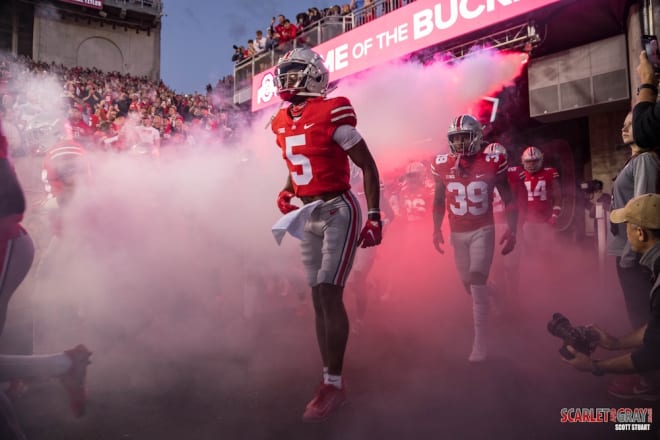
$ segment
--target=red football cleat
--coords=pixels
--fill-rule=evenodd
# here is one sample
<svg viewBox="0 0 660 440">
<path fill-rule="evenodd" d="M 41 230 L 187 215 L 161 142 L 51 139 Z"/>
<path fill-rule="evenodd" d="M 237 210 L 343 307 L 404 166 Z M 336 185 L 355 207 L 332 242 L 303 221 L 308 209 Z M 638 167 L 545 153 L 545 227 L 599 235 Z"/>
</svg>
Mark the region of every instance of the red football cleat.
<svg viewBox="0 0 660 440">
<path fill-rule="evenodd" d="M 326 420 L 329 416 L 346 402 L 346 395 L 345 388 L 340 389 L 328 384 L 322 384 L 319 388 L 315 396 L 308 404 L 302 418 L 306 422 L 320 422 Z"/>
<path fill-rule="evenodd" d="M 81 344 L 71 349 L 63 352 L 72 359 L 72 365 L 65 375 L 60 376 L 60 380 L 69 395 L 70 403 L 71 408 L 75 417 L 79 417 L 84 416 L 87 397 L 86 378 L 87 367 L 90 363 L 91 352 L 83 345 Z"/>
</svg>

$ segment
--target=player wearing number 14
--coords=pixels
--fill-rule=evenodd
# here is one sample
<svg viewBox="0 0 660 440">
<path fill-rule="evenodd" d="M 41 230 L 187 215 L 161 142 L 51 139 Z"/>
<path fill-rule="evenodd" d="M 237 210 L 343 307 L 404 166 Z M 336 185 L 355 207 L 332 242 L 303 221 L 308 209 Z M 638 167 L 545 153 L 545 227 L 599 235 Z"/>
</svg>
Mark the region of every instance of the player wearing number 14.
<svg viewBox="0 0 660 440">
<path fill-rule="evenodd" d="M 508 162 L 506 156 L 493 147 L 489 154 L 482 153 L 485 146 L 481 124 L 472 115 L 462 115 L 455 118 L 450 125 L 447 136 L 451 153 L 438 155 L 431 167 L 435 180 L 435 188 L 433 218 L 434 222 L 433 242 L 438 252 L 443 253 L 444 238 L 442 232 L 442 224 L 447 211 L 456 266 L 462 281 L 473 301 L 474 337 L 472 351 L 469 357 L 469 362 L 480 362 L 486 360 L 488 346 L 486 342 L 488 314 L 491 293 L 486 285 L 494 253 L 495 232 L 493 214 L 493 192 L 496 187 L 504 203 L 508 227 L 499 244 L 504 244 L 502 254 L 506 255 L 513 250 L 516 242 L 517 208 L 507 177 Z"/>
<path fill-rule="evenodd" d="M 529 146 L 523 152 L 521 157 L 522 167 L 516 167 L 518 172 L 527 191 L 527 202 L 525 219 L 522 229 L 526 243 L 535 243 L 535 248 L 547 252 L 554 247 L 554 232 L 551 226 L 555 226 L 558 218 L 561 213 L 561 195 L 558 170 L 551 167 L 543 167 L 543 153 L 537 147 Z"/>
<path fill-rule="evenodd" d="M 535 223 L 549 223 L 553 226 L 561 212 L 561 197 L 559 181 L 559 173 L 555 168 L 543 166 L 543 154 L 539 149 L 533 146 L 529 146 L 523 152 L 521 159 L 523 164 L 522 169 L 519 168 L 521 177 L 527 190 L 528 198 L 526 222 Z"/>
</svg>

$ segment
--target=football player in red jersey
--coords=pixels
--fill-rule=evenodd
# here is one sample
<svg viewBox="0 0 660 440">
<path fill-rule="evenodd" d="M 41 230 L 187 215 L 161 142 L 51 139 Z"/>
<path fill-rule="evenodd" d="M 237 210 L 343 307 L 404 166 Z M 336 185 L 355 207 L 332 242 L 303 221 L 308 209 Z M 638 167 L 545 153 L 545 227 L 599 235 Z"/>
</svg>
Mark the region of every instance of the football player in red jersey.
<svg viewBox="0 0 660 440">
<path fill-rule="evenodd" d="M 349 323 L 343 300 L 343 288 L 351 268 L 357 246 L 366 247 L 378 245 L 383 237 L 379 206 L 380 189 L 378 169 L 365 141 L 356 129 L 357 118 L 350 101 L 344 97 L 327 98 L 329 73 L 320 56 L 308 48 L 297 48 L 286 53 L 277 63 L 276 82 L 279 97 L 291 104 L 279 110 L 272 120 L 272 129 L 289 171 L 285 185 L 278 197 L 277 204 L 283 214 L 298 208 L 290 202 L 296 196 L 305 204 L 318 200 L 324 201 L 312 213 L 305 226 L 301 249 L 307 280 L 311 287 L 315 315 L 317 339 L 323 362 L 323 382 L 303 413 L 303 421 L 323 420 L 345 402 L 346 397 L 341 375 L 349 331 Z M 361 214 L 358 201 L 350 190 L 349 157 L 362 171 L 369 218 L 360 233 Z"/>
<path fill-rule="evenodd" d="M 430 217 L 433 194 L 433 183 L 431 179 L 427 179 L 428 166 L 419 161 L 412 161 L 406 168 L 406 174 L 403 176 L 398 196 L 401 215 L 407 223 L 414 223 Z"/>
<path fill-rule="evenodd" d="M 527 200 L 525 222 L 523 226 L 524 237 L 526 242 L 538 243 L 540 249 L 546 249 L 552 245 L 552 232 L 547 225 L 554 226 L 561 211 L 561 193 L 559 181 L 559 174 L 555 168 L 543 166 L 543 154 L 540 149 L 530 145 L 523 152 L 521 157 L 522 167 L 517 167 L 527 191 Z"/>
<path fill-rule="evenodd" d="M 517 300 L 519 288 L 519 282 L 521 242 L 517 242 L 515 248 L 503 258 L 496 257 L 492 267 L 498 293 L 506 296 L 503 300 L 507 302 L 508 309 L 518 307 Z M 507 178 L 518 208 L 518 228 L 521 228 L 524 218 L 527 199 L 527 192 L 525 188 L 518 167 L 512 166 L 507 169 Z M 496 235 L 503 234 L 508 227 L 505 205 L 496 187 L 494 188 L 493 211 Z M 486 155 L 499 154 L 508 159 L 508 153 L 505 147 L 498 143 L 490 143 L 482 152 Z"/>
<path fill-rule="evenodd" d="M 483 362 L 487 356 L 486 340 L 488 312 L 490 299 L 487 281 L 493 257 L 495 236 L 493 216 L 493 192 L 496 187 L 505 204 L 508 227 L 499 244 L 504 244 L 502 255 L 508 254 L 516 247 L 517 207 L 507 177 L 508 161 L 501 153 L 481 154 L 485 144 L 481 125 L 472 115 L 462 115 L 453 119 L 448 130 L 450 153 L 438 155 L 431 167 L 436 182 L 433 215 L 434 225 L 433 242 L 438 252 L 443 253 L 444 238 L 441 227 L 447 210 L 451 235 L 451 242 L 454 248 L 455 262 L 461 278 L 473 301 L 474 339 L 469 362 Z"/>
<path fill-rule="evenodd" d="M 8 146 L 0 124 L 0 336 L 5 324 L 9 301 L 30 270 L 34 256 L 34 246 L 32 240 L 21 224 L 26 205 L 24 194 L 13 167 L 7 156 Z M 79 416 L 84 413 L 86 397 L 85 379 L 87 367 L 91 353 L 81 344 L 64 352 L 47 355 L 32 356 L 22 355 L 0 355 L 0 382 L 11 381 L 15 384 L 17 379 L 38 378 L 54 376 L 59 377 L 69 395 L 71 405 L 75 415 Z M 5 392 L 0 392 L 0 431 L 18 439 L 25 439 Z"/>
</svg>

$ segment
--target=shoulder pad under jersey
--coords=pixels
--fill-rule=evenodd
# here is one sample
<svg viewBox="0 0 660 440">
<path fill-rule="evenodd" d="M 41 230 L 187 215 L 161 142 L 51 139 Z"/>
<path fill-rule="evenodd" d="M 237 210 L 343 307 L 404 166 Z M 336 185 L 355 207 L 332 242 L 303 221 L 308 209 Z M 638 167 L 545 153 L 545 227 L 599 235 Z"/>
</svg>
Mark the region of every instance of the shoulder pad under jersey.
<svg viewBox="0 0 660 440">
<path fill-rule="evenodd" d="M 355 111 L 348 98 L 344 97 L 335 97 L 333 98 L 328 98 L 318 103 L 327 108 L 330 123 L 335 126 L 346 125 L 357 126 L 357 117 Z"/>
</svg>

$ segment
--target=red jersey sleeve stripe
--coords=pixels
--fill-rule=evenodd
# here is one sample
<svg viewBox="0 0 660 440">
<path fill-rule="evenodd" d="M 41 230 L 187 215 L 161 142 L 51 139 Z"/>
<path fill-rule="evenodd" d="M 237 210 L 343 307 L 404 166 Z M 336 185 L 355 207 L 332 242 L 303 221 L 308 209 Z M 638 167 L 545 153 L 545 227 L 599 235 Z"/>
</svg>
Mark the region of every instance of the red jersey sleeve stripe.
<svg viewBox="0 0 660 440">
<path fill-rule="evenodd" d="M 333 114 L 348 110 L 349 110 L 352 112 L 354 112 L 353 107 L 349 105 L 345 106 L 342 106 L 332 109 L 330 113 Z"/>
</svg>

